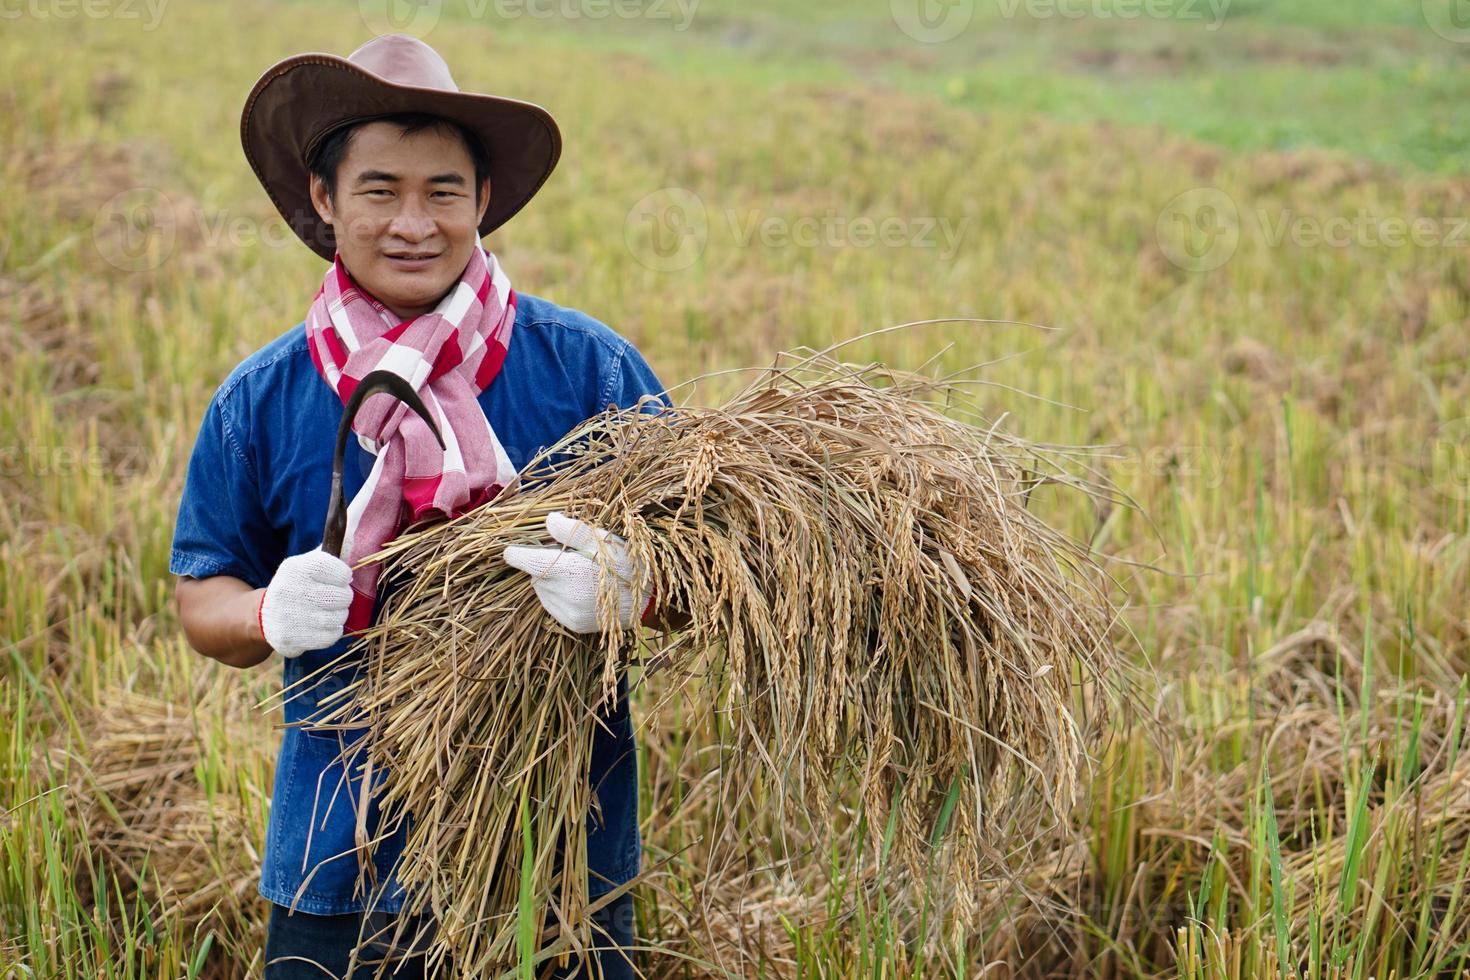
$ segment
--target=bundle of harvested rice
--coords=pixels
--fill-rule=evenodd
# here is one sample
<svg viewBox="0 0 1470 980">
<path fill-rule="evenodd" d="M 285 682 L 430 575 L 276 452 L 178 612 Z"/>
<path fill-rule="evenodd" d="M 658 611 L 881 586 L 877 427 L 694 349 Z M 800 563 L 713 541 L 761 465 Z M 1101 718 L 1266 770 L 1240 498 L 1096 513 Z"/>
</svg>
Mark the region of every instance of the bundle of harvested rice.
<svg viewBox="0 0 1470 980">
<path fill-rule="evenodd" d="M 822 351 L 769 369 L 723 407 L 611 412 L 586 423 L 527 467 L 520 494 L 395 541 L 380 555 L 403 583 L 368 636 L 362 674 L 344 691 L 328 724 L 367 730 L 357 762 L 382 779 L 383 836 L 411 813 L 399 876 L 411 894 L 406 911 L 433 913 L 440 922 L 434 958 L 452 959 L 457 975 L 489 975 L 540 948 L 540 958 L 596 941 L 586 928 L 587 771 L 597 709 L 615 696 L 618 673 L 632 663 L 723 696 L 715 709 L 727 734 L 720 774 L 745 809 L 768 806 L 818 827 L 862 823 L 868 843 L 911 885 L 941 879 L 951 893 L 942 911 L 964 922 L 978 881 L 1007 867 L 1027 838 L 1062 815 L 1075 801 L 1101 702 L 1094 695 L 1111 676 L 1107 602 L 1098 568 L 1082 548 L 1027 510 L 1030 490 L 1045 480 L 1096 493 L 1100 486 L 1077 477 L 1074 450 L 1026 442 L 980 420 L 960 383 L 843 364 Z M 542 542 L 546 513 L 557 509 L 622 535 L 665 605 L 688 613 L 688 626 L 646 647 L 633 632 L 608 629 L 590 639 L 566 633 L 542 612 L 529 579 L 499 561 L 506 546 Z M 613 623 L 615 594 L 609 588 L 600 621 Z"/>
</svg>

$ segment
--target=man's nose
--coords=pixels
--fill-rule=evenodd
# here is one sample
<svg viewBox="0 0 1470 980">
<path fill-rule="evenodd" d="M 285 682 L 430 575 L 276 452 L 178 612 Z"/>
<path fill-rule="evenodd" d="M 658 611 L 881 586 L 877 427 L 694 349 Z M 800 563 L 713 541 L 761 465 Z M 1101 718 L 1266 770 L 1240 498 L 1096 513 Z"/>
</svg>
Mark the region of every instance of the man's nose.
<svg viewBox="0 0 1470 980">
<path fill-rule="evenodd" d="M 426 204 L 415 196 L 409 195 L 401 199 L 402 203 L 389 226 L 389 231 L 393 236 L 412 243 L 422 242 L 434 234 L 435 224 L 427 209 Z"/>
</svg>

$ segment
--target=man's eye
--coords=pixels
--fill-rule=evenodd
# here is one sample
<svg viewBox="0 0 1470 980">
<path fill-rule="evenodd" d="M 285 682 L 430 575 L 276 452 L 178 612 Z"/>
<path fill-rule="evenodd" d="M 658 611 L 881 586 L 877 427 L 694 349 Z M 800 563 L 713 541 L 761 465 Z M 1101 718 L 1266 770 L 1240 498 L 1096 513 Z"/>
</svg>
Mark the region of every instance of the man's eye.
<svg viewBox="0 0 1470 980">
<path fill-rule="evenodd" d="M 371 189 L 365 192 L 370 196 L 391 195 L 392 191 L 385 188 L 378 188 L 376 189 Z"/>
</svg>

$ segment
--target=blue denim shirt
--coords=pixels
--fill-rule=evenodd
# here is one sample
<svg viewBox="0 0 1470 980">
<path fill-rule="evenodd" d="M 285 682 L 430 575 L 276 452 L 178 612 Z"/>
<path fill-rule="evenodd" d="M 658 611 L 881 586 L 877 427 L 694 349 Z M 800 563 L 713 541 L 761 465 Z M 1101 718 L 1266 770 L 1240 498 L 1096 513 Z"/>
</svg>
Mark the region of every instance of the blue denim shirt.
<svg viewBox="0 0 1470 980">
<path fill-rule="evenodd" d="M 303 324 L 299 324 L 248 357 L 228 375 L 207 408 L 189 464 L 172 547 L 170 571 L 185 577 L 235 576 L 254 587 L 266 587 L 281 560 L 320 546 L 328 502 L 334 441 L 343 406 L 311 364 Z M 644 394 L 662 394 L 663 386 L 633 345 L 592 316 L 519 292 L 516 321 L 504 366 L 478 399 L 516 468 L 609 404 L 630 407 Z M 316 915 L 364 911 L 366 903 L 355 892 L 359 868 L 354 848 L 360 760 L 343 760 L 338 735 L 287 727 L 278 757 L 260 886 L 263 897 Z M 601 821 L 590 814 L 587 840 L 590 894 L 599 895 L 636 875 L 642 853 L 637 822 L 637 763 L 625 692 L 605 716 L 611 733 L 598 728 L 589 777 L 599 797 Z M 355 657 L 313 684 L 292 687 L 351 648 L 353 641 L 345 638 L 331 648 L 284 660 L 285 719 L 288 724 L 311 718 L 321 698 L 353 676 Z M 404 893 L 390 872 L 404 845 L 401 827 L 375 850 L 380 891 L 373 891 L 372 909 L 392 913 L 401 909 Z M 363 485 L 372 457 L 349 438 L 343 476 L 348 500 Z M 368 833 L 377 836 L 378 814 L 370 807 Z"/>
</svg>

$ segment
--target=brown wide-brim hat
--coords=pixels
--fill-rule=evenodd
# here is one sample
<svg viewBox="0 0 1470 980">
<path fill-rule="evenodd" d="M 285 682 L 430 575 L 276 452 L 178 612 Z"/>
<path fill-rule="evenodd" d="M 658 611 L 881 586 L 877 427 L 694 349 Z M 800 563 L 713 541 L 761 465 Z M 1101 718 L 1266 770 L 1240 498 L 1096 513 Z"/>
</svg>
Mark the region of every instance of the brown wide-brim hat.
<svg viewBox="0 0 1470 980">
<path fill-rule="evenodd" d="M 336 250 L 331 226 L 322 221 L 311 204 L 307 159 L 321 139 L 341 125 L 396 113 L 427 113 L 457 122 L 478 136 L 489 158 L 492 193 L 478 232 L 483 237 L 512 217 L 532 198 L 552 172 L 561 154 L 559 127 L 547 110 L 526 101 L 460 91 L 442 57 L 422 40 L 404 35 L 384 35 L 369 41 L 346 58 L 318 53 L 299 54 L 275 64 L 260 77 L 246 100 L 241 119 L 241 134 L 245 155 L 281 215 L 300 238 L 319 255 L 331 262 Z"/>
</svg>

